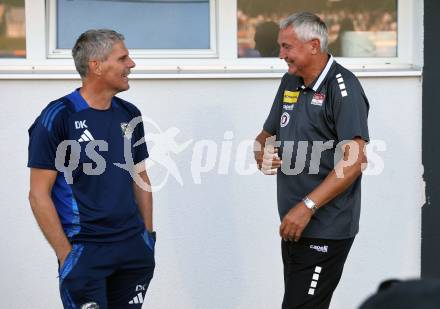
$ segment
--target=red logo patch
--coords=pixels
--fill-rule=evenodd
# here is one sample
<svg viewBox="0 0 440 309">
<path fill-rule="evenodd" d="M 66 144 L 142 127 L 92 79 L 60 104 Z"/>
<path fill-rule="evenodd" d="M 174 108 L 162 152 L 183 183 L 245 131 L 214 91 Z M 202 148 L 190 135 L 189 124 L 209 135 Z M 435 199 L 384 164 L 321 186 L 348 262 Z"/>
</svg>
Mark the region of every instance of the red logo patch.
<svg viewBox="0 0 440 309">
<path fill-rule="evenodd" d="M 322 106 L 323 103 L 325 99 L 325 94 L 319 93 L 315 93 L 312 99 L 311 104 L 313 105 Z"/>
</svg>

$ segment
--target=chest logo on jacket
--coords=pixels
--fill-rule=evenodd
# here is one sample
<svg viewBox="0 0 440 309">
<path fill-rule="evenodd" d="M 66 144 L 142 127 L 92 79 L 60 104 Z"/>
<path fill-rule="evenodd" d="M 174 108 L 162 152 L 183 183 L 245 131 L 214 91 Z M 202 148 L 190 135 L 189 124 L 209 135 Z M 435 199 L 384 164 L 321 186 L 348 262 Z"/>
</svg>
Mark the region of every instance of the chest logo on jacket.
<svg viewBox="0 0 440 309">
<path fill-rule="evenodd" d="M 289 113 L 285 112 L 284 112 L 281 117 L 280 122 L 280 126 L 283 127 L 287 126 L 288 122 L 289 124 L 290 117 Z"/>
<path fill-rule="evenodd" d="M 325 99 L 325 94 L 319 93 L 315 93 L 312 99 L 311 104 L 314 105 L 318 106 L 322 106 Z"/>
<path fill-rule="evenodd" d="M 290 91 L 286 90 L 284 91 L 283 102 L 285 104 L 293 104 L 297 102 L 299 95 L 299 91 Z"/>
<path fill-rule="evenodd" d="M 131 128 L 128 123 L 123 122 L 123 123 L 120 124 L 121 129 L 122 131 L 122 135 L 123 137 L 130 136 L 133 132 Z"/>
</svg>

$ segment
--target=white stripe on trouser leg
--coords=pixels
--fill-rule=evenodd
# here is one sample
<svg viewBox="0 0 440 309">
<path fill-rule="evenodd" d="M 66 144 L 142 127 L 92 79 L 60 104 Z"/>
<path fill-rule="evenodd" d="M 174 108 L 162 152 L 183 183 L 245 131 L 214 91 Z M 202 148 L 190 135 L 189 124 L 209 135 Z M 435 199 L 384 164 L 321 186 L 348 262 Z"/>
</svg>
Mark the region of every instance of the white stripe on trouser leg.
<svg viewBox="0 0 440 309">
<path fill-rule="evenodd" d="M 138 296 L 136 296 L 133 298 L 134 299 L 130 301 L 129 304 L 138 304 L 139 303 Z"/>
<path fill-rule="evenodd" d="M 138 295 L 140 303 L 142 304 L 144 301 L 142 294 L 143 293 L 139 293 Z"/>
<path fill-rule="evenodd" d="M 129 304 L 143 304 L 144 300 L 142 293 L 143 292 L 139 293 L 130 301 L 129 300 Z"/>
<path fill-rule="evenodd" d="M 310 295 L 314 295 L 315 291 L 315 290 L 317 286 L 321 271 L 322 271 L 322 267 L 318 266 L 316 266 L 315 269 L 310 286 L 308 293 Z"/>
</svg>

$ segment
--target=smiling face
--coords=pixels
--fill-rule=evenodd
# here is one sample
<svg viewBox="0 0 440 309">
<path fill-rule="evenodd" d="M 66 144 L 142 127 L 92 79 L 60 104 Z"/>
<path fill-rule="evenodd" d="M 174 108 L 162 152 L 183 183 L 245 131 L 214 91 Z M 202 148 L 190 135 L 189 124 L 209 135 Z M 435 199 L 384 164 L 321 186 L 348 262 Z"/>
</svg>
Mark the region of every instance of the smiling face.
<svg viewBox="0 0 440 309">
<path fill-rule="evenodd" d="M 103 88 L 105 88 L 116 93 L 123 91 L 129 90 L 128 75 L 130 74 L 130 70 L 135 67 L 135 63 L 133 61 L 129 56 L 129 53 L 123 41 L 119 41 L 113 45 L 112 49 L 106 60 L 102 61 L 99 61 L 99 80 L 102 84 Z"/>
<path fill-rule="evenodd" d="M 278 41 L 280 48 L 279 58 L 285 60 L 288 65 L 288 73 L 297 75 L 303 77 L 307 74 L 307 70 L 312 63 L 312 57 L 318 52 L 316 49 L 316 40 L 312 40 L 304 42 L 297 35 L 291 25 L 289 27 L 279 30 Z"/>
</svg>

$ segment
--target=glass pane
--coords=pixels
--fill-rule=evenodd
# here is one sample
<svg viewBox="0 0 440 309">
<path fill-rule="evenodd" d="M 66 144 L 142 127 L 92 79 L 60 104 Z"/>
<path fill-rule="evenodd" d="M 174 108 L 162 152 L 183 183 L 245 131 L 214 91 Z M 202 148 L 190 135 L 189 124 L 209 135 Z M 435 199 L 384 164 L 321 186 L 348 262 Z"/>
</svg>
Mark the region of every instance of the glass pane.
<svg viewBox="0 0 440 309">
<path fill-rule="evenodd" d="M 106 28 L 113 29 L 125 35 L 127 47 L 133 49 L 210 49 L 210 17 L 209 0 L 57 0 L 57 48 L 66 49 L 71 49 L 79 34 L 89 29 Z"/>
<path fill-rule="evenodd" d="M 26 44 L 25 13 L 25 0 L 0 0 L 0 57 L 4 58 L 9 57 L 22 58 L 26 57 Z"/>
<path fill-rule="evenodd" d="M 306 11 L 312 12 L 320 16 L 328 26 L 329 32 L 329 50 L 334 56 L 341 57 L 397 57 L 397 0 L 275 0 L 271 1 L 263 0 L 237 0 L 238 6 L 237 14 L 238 36 L 238 57 L 276 57 L 278 50 L 276 42 L 278 31 L 274 28 L 282 19 L 295 12 Z"/>
</svg>

